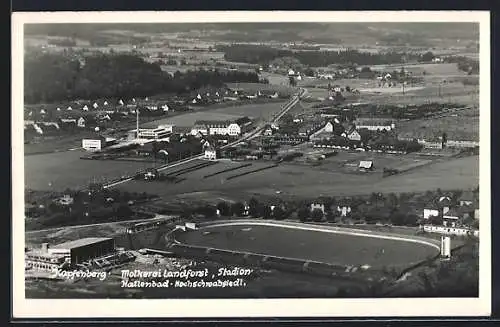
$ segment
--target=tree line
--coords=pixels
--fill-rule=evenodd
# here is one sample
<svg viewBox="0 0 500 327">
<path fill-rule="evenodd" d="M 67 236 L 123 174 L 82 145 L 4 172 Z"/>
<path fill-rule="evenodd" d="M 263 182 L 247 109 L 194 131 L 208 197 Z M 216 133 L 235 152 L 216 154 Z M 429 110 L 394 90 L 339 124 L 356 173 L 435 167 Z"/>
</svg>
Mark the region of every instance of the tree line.
<svg viewBox="0 0 500 327">
<path fill-rule="evenodd" d="M 312 67 L 321 67 L 333 64 L 347 64 L 354 63 L 360 65 L 393 64 L 400 63 L 407 61 L 426 61 L 431 59 L 432 54 L 407 53 L 394 51 L 374 53 L 349 49 L 337 51 L 293 51 L 285 49 L 277 49 L 272 47 L 261 45 L 234 44 L 226 46 L 217 46 L 217 51 L 223 51 L 225 60 L 230 61 L 266 65 L 274 59 L 282 57 L 290 57 L 295 58 L 305 65 Z"/>
<path fill-rule="evenodd" d="M 259 83 L 259 76 L 254 72 L 203 70 L 188 71 L 183 73 L 179 71 L 172 75 L 161 70 L 158 64 L 145 62 L 142 58 L 132 54 L 106 54 L 102 53 L 88 56 L 82 59 L 68 53 L 38 53 L 30 53 L 25 56 L 24 85 L 26 103 L 47 103 L 59 101 L 69 101 L 79 99 L 94 99 L 114 97 L 125 99 L 130 99 L 134 97 L 145 97 L 165 93 L 186 94 L 205 86 L 221 87 L 224 83 L 237 82 L 246 82 Z"/>
<path fill-rule="evenodd" d="M 185 207 L 180 216 L 184 218 L 189 218 L 194 214 L 202 215 L 209 219 L 217 216 L 224 217 L 240 217 L 244 216 L 259 218 L 280 220 L 289 219 L 296 219 L 302 222 L 324 222 L 339 223 L 353 221 L 363 221 L 369 224 L 384 223 L 399 226 L 416 226 L 422 221 L 418 213 L 426 205 L 434 202 L 442 196 L 449 196 L 452 203 L 456 203 L 464 190 L 452 190 L 446 192 L 438 189 L 421 193 L 402 193 L 398 194 L 392 193 L 384 194 L 375 192 L 369 195 L 348 197 L 321 197 L 313 201 L 309 200 L 283 201 L 278 201 L 272 206 L 268 203 L 264 203 L 253 197 L 247 203 L 221 201 L 213 205 L 208 204 L 197 207 Z M 350 206 L 351 210 L 344 216 L 337 207 Z M 324 204 L 323 209 L 311 207 L 311 203 Z M 477 198 L 479 191 L 478 187 L 472 191 Z"/>
</svg>

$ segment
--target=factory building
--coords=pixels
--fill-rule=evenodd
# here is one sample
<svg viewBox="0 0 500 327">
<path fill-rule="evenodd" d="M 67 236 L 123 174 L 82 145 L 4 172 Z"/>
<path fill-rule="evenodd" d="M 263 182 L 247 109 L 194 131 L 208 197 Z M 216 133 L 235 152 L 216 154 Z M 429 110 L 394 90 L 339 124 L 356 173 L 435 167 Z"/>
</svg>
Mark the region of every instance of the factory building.
<svg viewBox="0 0 500 327">
<path fill-rule="evenodd" d="M 84 238 L 59 244 L 48 248 L 47 253 L 54 256 L 63 256 L 69 259 L 71 265 L 82 263 L 89 260 L 111 254 L 115 251 L 115 243 L 113 238 Z"/>
<path fill-rule="evenodd" d="M 168 138 L 172 133 L 172 126 L 160 126 L 156 128 L 149 128 L 139 129 L 139 133 L 137 133 L 137 129 L 136 129 L 129 131 L 128 135 L 128 139 L 130 140 L 134 140 L 135 138 L 142 139 L 153 140 L 168 139 Z"/>
</svg>

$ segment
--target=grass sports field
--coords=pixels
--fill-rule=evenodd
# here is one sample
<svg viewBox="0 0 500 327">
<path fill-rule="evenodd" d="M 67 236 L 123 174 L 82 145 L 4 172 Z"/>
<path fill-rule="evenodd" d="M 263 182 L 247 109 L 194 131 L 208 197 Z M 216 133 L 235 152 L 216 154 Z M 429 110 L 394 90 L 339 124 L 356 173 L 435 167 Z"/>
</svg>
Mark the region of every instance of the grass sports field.
<svg viewBox="0 0 500 327">
<path fill-rule="evenodd" d="M 193 245 L 248 252 L 300 259 L 305 259 L 322 262 L 344 265 L 368 265 L 372 267 L 395 266 L 402 266 L 421 261 L 438 253 L 437 249 L 429 245 L 405 241 L 327 232 L 327 230 L 308 230 L 277 226 L 249 225 L 208 226 L 197 230 L 180 234 L 177 238 L 178 241 Z"/>
</svg>

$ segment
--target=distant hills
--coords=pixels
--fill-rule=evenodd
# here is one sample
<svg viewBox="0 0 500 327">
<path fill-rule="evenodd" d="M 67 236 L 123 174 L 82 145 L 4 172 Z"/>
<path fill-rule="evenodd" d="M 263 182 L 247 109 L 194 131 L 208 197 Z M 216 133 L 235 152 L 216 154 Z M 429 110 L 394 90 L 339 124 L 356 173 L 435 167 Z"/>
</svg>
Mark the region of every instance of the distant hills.
<svg viewBox="0 0 500 327">
<path fill-rule="evenodd" d="M 351 23 L 136 23 L 132 24 L 124 23 L 108 23 L 88 24 L 82 23 L 66 24 L 31 24 L 25 25 L 25 35 L 39 35 L 72 37 L 87 39 L 107 31 L 114 31 L 119 30 L 142 34 L 179 33 L 183 36 L 218 41 L 227 41 L 254 42 L 265 41 L 294 42 L 307 41 L 313 43 L 348 43 L 371 44 L 377 42 L 383 45 L 400 45 L 409 44 L 419 46 L 434 45 L 442 45 L 443 40 L 451 42 L 479 42 L 479 25 L 475 23 L 392 23 L 364 23 Z"/>
</svg>

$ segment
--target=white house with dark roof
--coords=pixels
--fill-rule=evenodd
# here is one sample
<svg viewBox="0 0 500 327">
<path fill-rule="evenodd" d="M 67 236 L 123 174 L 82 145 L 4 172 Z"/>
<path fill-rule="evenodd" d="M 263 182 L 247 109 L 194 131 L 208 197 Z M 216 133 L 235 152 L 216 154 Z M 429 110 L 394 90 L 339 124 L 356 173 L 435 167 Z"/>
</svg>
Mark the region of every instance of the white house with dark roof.
<svg viewBox="0 0 500 327">
<path fill-rule="evenodd" d="M 77 121 L 77 126 L 81 128 L 87 127 L 86 126 L 86 120 L 82 117 L 80 117 Z"/>
<path fill-rule="evenodd" d="M 215 147 L 213 146 L 209 146 L 205 148 L 204 153 L 204 159 L 211 160 L 216 160 L 217 158 L 217 151 Z"/>
<path fill-rule="evenodd" d="M 343 132 L 341 136 L 345 137 L 352 141 L 361 141 L 361 136 L 354 126 L 351 126 Z"/>
<path fill-rule="evenodd" d="M 337 205 L 337 210 L 340 214 L 341 217 L 345 217 L 349 215 L 350 214 L 352 210 L 351 205 L 351 201 L 347 199 L 343 199 L 339 201 Z"/>
</svg>

